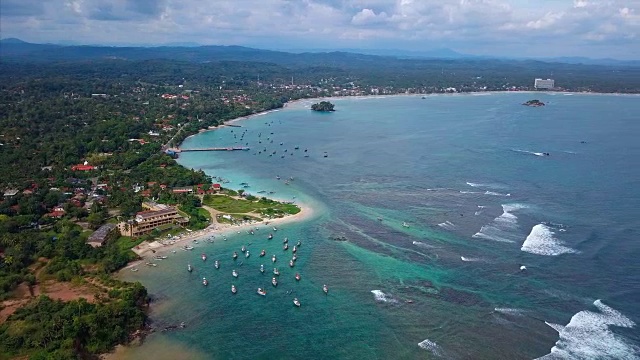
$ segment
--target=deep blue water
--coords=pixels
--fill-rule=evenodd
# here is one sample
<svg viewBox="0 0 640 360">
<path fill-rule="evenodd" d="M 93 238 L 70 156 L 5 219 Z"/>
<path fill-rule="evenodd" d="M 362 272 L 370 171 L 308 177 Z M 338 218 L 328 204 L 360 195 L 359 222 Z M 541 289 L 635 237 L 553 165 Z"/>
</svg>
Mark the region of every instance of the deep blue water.
<svg viewBox="0 0 640 360">
<path fill-rule="evenodd" d="M 227 127 L 188 138 L 182 148 L 239 145 L 251 146 L 250 152 L 181 153 L 180 163 L 230 180 L 229 187 L 240 188 L 240 182 L 249 182 L 248 192 L 275 191 L 274 197 L 302 202 L 316 208 L 314 219 L 282 227 L 272 242 L 265 240 L 266 230 L 256 236 L 241 234 L 189 252 L 174 253 L 158 267 L 125 274 L 128 279 L 142 281 L 158 301 L 151 315 L 157 325 L 188 322 L 185 330 L 152 335 L 142 347 L 131 350 L 130 357 L 152 354 L 158 358 L 315 358 L 382 358 L 521 359 L 545 358 L 606 359 L 639 359 L 640 283 L 640 187 L 640 121 L 640 96 L 625 96 L 507 93 L 474 95 L 337 99 L 335 113 L 323 114 L 308 111 L 309 103 L 296 103 L 286 109 L 239 122 L 240 128 Z M 256 256 L 261 248 L 280 255 L 281 284 L 263 299 L 254 293 L 258 286 L 269 286 L 268 279 L 257 271 L 259 264 L 272 265 Z M 295 270 L 287 268 L 281 242 L 283 236 L 304 241 Z M 231 265 L 231 253 L 246 243 L 254 255 L 241 266 Z M 219 271 L 197 259 L 202 251 L 223 262 Z M 519 104 L 536 97 L 548 105 L 533 109 Z M 188 261 L 197 265 L 193 275 L 184 271 Z M 295 309 L 290 301 L 296 295 L 304 305 Z M 202 275 L 211 280 L 209 288 L 199 286 Z M 242 276 L 233 282 L 230 269 L 237 268 Z M 300 284 L 291 279 L 296 271 L 304 276 Z M 235 297 L 229 293 L 231 282 L 240 290 Z M 331 287 L 328 297 L 320 289 L 325 283 Z M 275 177 L 294 178 L 288 186 Z"/>
</svg>

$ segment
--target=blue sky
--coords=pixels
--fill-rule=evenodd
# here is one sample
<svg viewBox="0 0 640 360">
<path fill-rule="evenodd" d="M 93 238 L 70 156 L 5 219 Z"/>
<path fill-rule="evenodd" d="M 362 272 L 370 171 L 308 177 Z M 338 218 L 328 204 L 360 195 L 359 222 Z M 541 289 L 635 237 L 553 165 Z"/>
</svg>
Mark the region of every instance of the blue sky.
<svg viewBox="0 0 640 360">
<path fill-rule="evenodd" d="M 252 46 L 262 48 L 283 49 L 324 48 L 397 49 L 423 51 L 444 47 L 471 54 L 522 57 L 584 56 L 596 58 L 640 59 L 640 0 L 343 0 L 0 0 L 0 33 L 3 38 L 14 37 L 33 42 L 68 42 L 106 45 L 188 43 Z"/>
</svg>

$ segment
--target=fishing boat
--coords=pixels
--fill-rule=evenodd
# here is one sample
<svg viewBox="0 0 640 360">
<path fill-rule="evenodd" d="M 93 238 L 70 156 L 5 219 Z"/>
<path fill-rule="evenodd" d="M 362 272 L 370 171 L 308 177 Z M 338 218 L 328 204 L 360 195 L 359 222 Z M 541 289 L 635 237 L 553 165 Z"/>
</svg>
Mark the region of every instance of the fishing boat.
<svg viewBox="0 0 640 360">
<path fill-rule="evenodd" d="M 205 261 L 206 261 L 207 258 L 206 254 L 202 253 L 201 256 L 202 260 Z"/>
<path fill-rule="evenodd" d="M 288 239 L 286 236 L 283 241 L 284 244 L 288 243 Z"/>
<path fill-rule="evenodd" d="M 258 294 L 262 296 L 265 296 L 266 295 L 266 291 L 261 288 L 258 288 L 257 293 Z"/>
<path fill-rule="evenodd" d="M 407 222 L 403 222 L 402 225 L 403 227 L 408 228 L 409 228 L 409 224 Z"/>
<path fill-rule="evenodd" d="M 219 269 L 219 262 L 217 259 L 214 263 L 214 267 L 217 269 Z"/>
<path fill-rule="evenodd" d="M 264 267 L 265 266 L 261 264 L 260 267 L 260 272 L 263 273 L 265 272 Z"/>
<path fill-rule="evenodd" d="M 284 252 L 285 251 L 288 250 L 288 244 L 285 244 L 283 247 Z"/>
<path fill-rule="evenodd" d="M 193 268 L 192 268 L 191 264 L 188 264 L 187 270 L 189 271 L 187 272 L 192 272 Z"/>
<path fill-rule="evenodd" d="M 300 281 L 301 277 L 299 273 L 296 273 L 295 276 L 296 281 Z"/>
<path fill-rule="evenodd" d="M 278 283 L 276 278 L 274 276 L 272 279 L 272 284 L 274 287 L 278 287 L 277 286 Z"/>
<path fill-rule="evenodd" d="M 234 294 L 238 293 L 237 292 L 237 290 L 235 286 L 236 285 L 232 285 L 231 288 L 231 292 Z"/>
<path fill-rule="evenodd" d="M 234 251 L 233 256 L 234 261 L 236 258 L 237 260 L 238 255 L 237 252 Z"/>
<path fill-rule="evenodd" d="M 273 234 L 269 234 L 268 236 L 268 240 L 274 239 L 273 238 Z"/>
<path fill-rule="evenodd" d="M 208 283 L 207 279 L 203 277 L 202 283 L 205 287 L 206 285 L 207 287 Z"/>
<path fill-rule="evenodd" d="M 280 274 L 278 269 L 276 268 L 273 269 L 273 274 L 277 276 L 281 275 Z"/>
<path fill-rule="evenodd" d="M 296 253 L 297 252 L 297 248 L 295 245 L 292 250 L 293 253 Z"/>
<path fill-rule="evenodd" d="M 296 298 L 294 298 L 293 301 L 294 305 L 298 307 L 302 306 L 301 305 L 298 299 Z"/>
<path fill-rule="evenodd" d="M 262 251 L 261 249 L 260 257 L 262 257 L 266 255 L 266 251 L 263 249 Z"/>
<path fill-rule="evenodd" d="M 276 260 L 277 260 L 275 255 L 273 255 L 272 258 L 272 262 L 274 262 L 275 264 Z"/>
<path fill-rule="evenodd" d="M 250 255 L 250 252 L 247 250 L 245 254 L 245 256 L 247 259 Z"/>
<path fill-rule="evenodd" d="M 294 260 L 292 260 L 294 259 L 290 260 L 289 265 L 291 267 L 295 266 L 294 265 Z"/>
<path fill-rule="evenodd" d="M 328 288 L 326 284 L 324 284 L 323 287 L 323 292 L 326 294 L 328 294 Z"/>
<path fill-rule="evenodd" d="M 301 245 L 301 241 L 299 240 L 296 245 L 298 247 L 302 246 Z"/>
<path fill-rule="evenodd" d="M 243 252 L 243 254 L 246 250 L 246 247 L 243 245 L 241 248 L 241 252 Z"/>
<path fill-rule="evenodd" d="M 232 272 L 232 276 L 237 278 L 238 276 L 238 274 L 236 270 L 234 269 Z"/>
</svg>

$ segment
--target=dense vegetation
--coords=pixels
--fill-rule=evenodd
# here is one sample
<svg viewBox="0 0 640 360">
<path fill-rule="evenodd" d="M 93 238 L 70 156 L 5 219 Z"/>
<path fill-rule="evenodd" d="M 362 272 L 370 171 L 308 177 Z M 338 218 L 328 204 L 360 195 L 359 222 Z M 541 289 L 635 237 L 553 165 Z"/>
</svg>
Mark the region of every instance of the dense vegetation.
<svg viewBox="0 0 640 360">
<path fill-rule="evenodd" d="M 321 102 L 313 104 L 312 103 L 311 110 L 321 112 L 330 112 L 335 111 L 334 108 L 335 105 L 327 101 L 321 101 Z"/>
</svg>

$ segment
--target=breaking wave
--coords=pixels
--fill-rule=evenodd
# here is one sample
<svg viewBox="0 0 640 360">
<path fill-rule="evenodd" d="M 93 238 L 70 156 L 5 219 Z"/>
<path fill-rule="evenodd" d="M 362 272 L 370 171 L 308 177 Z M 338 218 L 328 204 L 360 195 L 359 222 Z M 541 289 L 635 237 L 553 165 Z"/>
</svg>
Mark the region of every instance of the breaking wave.
<svg viewBox="0 0 640 360">
<path fill-rule="evenodd" d="M 515 316 L 524 316 L 525 310 L 514 308 L 494 308 L 494 311 L 497 312 L 508 315 Z"/>
<path fill-rule="evenodd" d="M 437 225 L 443 228 L 448 230 L 452 230 L 456 228 L 456 225 L 449 221 L 445 221 L 447 222 L 440 223 Z"/>
<path fill-rule="evenodd" d="M 476 191 L 459 191 L 459 193 L 464 194 L 479 194 L 497 196 L 503 196 L 508 197 L 512 195 L 509 193 L 506 194 L 489 191 L 480 192 Z"/>
<path fill-rule="evenodd" d="M 440 346 L 439 346 L 434 342 L 428 339 L 426 339 L 417 344 L 421 348 L 429 351 L 434 355 L 439 357 L 442 356 L 442 352 Z"/>
<path fill-rule="evenodd" d="M 513 212 L 527 207 L 526 205 L 518 204 L 502 204 L 503 214 L 494 219 L 492 223 L 485 225 L 475 234 L 471 237 L 503 242 L 515 242 L 517 239 L 517 235 L 511 233 L 517 230 L 517 216 L 512 213 Z"/>
<path fill-rule="evenodd" d="M 539 358 L 544 360 L 567 359 L 638 359 L 639 348 L 626 342 L 621 336 L 615 334 L 610 330 L 611 326 L 630 328 L 635 327 L 635 323 L 618 311 L 604 304 L 598 299 L 592 304 L 599 309 L 599 313 L 586 310 L 581 311 L 574 315 L 566 326 L 545 322 L 559 333 L 559 339 L 548 354 Z"/>
<path fill-rule="evenodd" d="M 391 303 L 395 303 L 398 301 L 391 297 L 391 295 L 383 293 L 381 290 L 371 290 L 371 291 L 374 295 L 375 300 L 379 302 Z"/>
<path fill-rule="evenodd" d="M 476 258 L 460 256 L 461 260 L 465 262 L 474 262 L 481 261 L 481 259 L 480 258 Z"/>
<path fill-rule="evenodd" d="M 511 150 L 516 152 L 528 154 L 539 156 L 545 156 L 545 154 L 541 152 L 536 152 L 524 150 L 517 149 L 513 149 Z"/>
<path fill-rule="evenodd" d="M 527 252 L 538 255 L 555 256 L 567 253 L 578 253 L 578 251 L 563 245 L 564 244 L 553 236 L 555 234 L 549 226 L 543 224 L 539 224 L 534 226 L 522 245 L 521 250 Z"/>
</svg>

